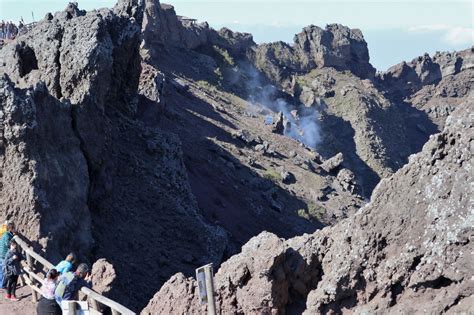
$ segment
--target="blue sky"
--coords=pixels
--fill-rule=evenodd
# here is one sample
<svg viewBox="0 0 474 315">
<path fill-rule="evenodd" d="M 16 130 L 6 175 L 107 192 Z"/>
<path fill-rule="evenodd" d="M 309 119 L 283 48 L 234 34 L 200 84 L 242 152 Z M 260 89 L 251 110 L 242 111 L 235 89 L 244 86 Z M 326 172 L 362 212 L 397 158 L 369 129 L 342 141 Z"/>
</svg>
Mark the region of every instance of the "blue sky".
<svg viewBox="0 0 474 315">
<path fill-rule="evenodd" d="M 295 1 L 269 0 L 265 1 L 235 0 L 218 1 L 200 0 L 170 0 L 166 2 L 174 5 L 178 14 L 196 18 L 200 21 L 208 21 L 213 28 L 226 26 L 232 29 L 252 33 L 256 42 L 266 42 L 280 40 L 291 42 L 295 33 L 299 32 L 305 25 L 314 24 L 324 27 L 327 23 L 339 23 L 362 30 L 369 47 L 371 62 L 378 70 L 383 70 L 403 60 L 409 60 L 426 52 L 431 54 L 437 51 L 448 51 L 464 49 L 474 45 L 473 13 L 473 1 L 458 0 L 430 1 L 426 0 L 402 1 L 390 1 L 384 0 L 372 1 L 338 0 L 334 1 L 322 0 L 299 0 Z M 16 21 L 21 16 L 27 21 L 32 21 L 31 12 L 34 12 L 35 19 L 41 19 L 46 12 L 52 12 L 63 9 L 69 1 L 55 0 L 0 0 L 0 18 Z M 114 0 L 79 0 L 79 7 L 89 9 L 114 5 Z"/>
</svg>

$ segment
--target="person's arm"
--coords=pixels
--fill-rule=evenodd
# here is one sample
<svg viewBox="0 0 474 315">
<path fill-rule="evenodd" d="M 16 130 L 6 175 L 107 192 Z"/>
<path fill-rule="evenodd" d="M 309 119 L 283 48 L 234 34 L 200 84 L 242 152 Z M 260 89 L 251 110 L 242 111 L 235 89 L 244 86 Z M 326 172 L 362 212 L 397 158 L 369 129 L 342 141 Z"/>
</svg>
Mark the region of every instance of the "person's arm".
<svg viewBox="0 0 474 315">
<path fill-rule="evenodd" d="M 86 288 L 92 289 L 92 278 L 91 274 L 87 274 L 87 275 L 83 280 L 83 286 L 88 287 Z"/>
<path fill-rule="evenodd" d="M 73 266 L 72 263 L 68 263 L 63 269 L 64 274 L 65 273 L 71 271 Z"/>
<path fill-rule="evenodd" d="M 10 264 L 17 258 L 13 252 L 9 251 L 9 253 L 8 251 L 5 257 L 4 264 Z"/>
</svg>

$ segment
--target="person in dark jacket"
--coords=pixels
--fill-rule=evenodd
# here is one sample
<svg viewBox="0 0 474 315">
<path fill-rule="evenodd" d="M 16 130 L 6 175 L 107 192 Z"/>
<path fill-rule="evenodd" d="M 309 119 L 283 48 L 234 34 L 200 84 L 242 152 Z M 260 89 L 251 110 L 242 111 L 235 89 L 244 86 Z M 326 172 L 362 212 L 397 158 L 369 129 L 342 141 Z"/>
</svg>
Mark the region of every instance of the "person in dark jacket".
<svg viewBox="0 0 474 315">
<path fill-rule="evenodd" d="M 16 242 L 12 240 L 10 243 L 10 249 L 7 253 L 4 260 L 3 272 L 6 278 L 6 293 L 5 298 L 12 301 L 18 301 L 16 294 L 16 290 L 18 278 L 21 273 L 22 269 L 20 262 L 24 259 L 22 255 L 17 248 L 18 247 Z"/>
<path fill-rule="evenodd" d="M 13 222 L 9 222 L 7 223 L 6 224 L 6 231 L 2 236 L 0 240 L 0 284 L 1 288 L 5 288 L 6 286 L 6 277 L 4 277 L 3 272 L 3 262 L 7 253 L 9 249 L 9 245 L 14 235 L 15 226 Z"/>
<path fill-rule="evenodd" d="M 83 286 L 90 288 L 92 287 L 91 276 L 87 264 L 83 263 L 79 265 L 74 273 L 70 272 L 63 274 L 60 278 L 59 283 L 55 291 L 55 298 L 59 305 L 62 305 L 62 300 L 77 300 L 79 291 Z"/>
<path fill-rule="evenodd" d="M 42 286 L 41 291 L 42 296 L 37 305 L 37 315 L 61 315 L 61 309 L 57 303 L 56 303 L 54 294 L 56 288 L 60 273 L 55 269 L 51 269 L 46 276 Z"/>
</svg>

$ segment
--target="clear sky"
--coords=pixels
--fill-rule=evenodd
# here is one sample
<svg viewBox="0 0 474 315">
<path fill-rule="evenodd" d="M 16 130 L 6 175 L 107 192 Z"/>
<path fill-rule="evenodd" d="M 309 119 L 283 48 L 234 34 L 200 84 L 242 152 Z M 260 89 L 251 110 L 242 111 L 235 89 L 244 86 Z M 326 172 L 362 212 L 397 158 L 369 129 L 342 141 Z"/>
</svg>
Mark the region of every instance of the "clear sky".
<svg viewBox="0 0 474 315">
<path fill-rule="evenodd" d="M 295 33 L 299 32 L 305 25 L 314 24 L 324 27 L 327 23 L 339 23 L 362 30 L 369 47 L 371 62 L 377 69 L 382 70 L 403 60 L 409 60 L 425 52 L 446 51 L 464 49 L 474 45 L 474 11 L 473 0 L 412 0 L 390 1 L 386 0 L 370 1 L 342 0 L 331 1 L 327 0 L 256 0 L 223 0 L 219 1 L 201 0 L 169 0 L 164 2 L 174 5 L 178 14 L 196 18 L 200 21 L 208 21 L 213 28 L 226 26 L 232 29 L 252 33 L 256 42 L 266 42 L 280 40 L 291 42 Z M 42 18 L 46 13 L 64 9 L 68 1 L 58 0 L 0 0 L 0 18 L 16 21 L 22 16 L 27 22 L 32 20 L 32 11 L 36 20 Z M 115 0 L 79 0 L 79 7 L 86 9 L 114 6 Z"/>
</svg>

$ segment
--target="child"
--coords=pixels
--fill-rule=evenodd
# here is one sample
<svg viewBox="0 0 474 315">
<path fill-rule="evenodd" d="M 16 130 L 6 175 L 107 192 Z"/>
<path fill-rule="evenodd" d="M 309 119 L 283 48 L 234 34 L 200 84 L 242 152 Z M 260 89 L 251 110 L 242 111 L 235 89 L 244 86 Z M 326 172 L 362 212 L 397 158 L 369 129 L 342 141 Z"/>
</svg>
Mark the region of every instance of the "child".
<svg viewBox="0 0 474 315">
<path fill-rule="evenodd" d="M 66 259 L 60 262 L 55 268 L 60 274 L 64 274 L 72 270 L 73 266 L 73 264 L 75 261 L 75 257 L 74 253 L 70 253 L 66 258 Z"/>
<path fill-rule="evenodd" d="M 5 298 L 14 301 L 19 301 L 16 297 L 16 289 L 18 278 L 21 273 L 21 266 L 20 261 L 24 259 L 21 253 L 17 249 L 17 243 L 13 239 L 10 243 L 10 249 L 7 253 L 5 257 L 3 268 L 3 272 L 6 277 L 6 294 Z"/>
<path fill-rule="evenodd" d="M 58 282 L 59 276 L 59 272 L 55 269 L 51 269 L 48 273 L 41 289 L 42 297 L 37 305 L 37 315 L 61 315 L 61 309 L 57 303 L 56 303 L 54 294 Z"/>
</svg>

